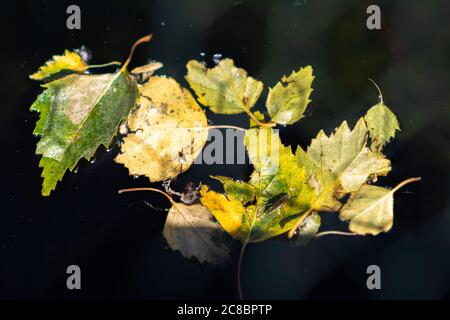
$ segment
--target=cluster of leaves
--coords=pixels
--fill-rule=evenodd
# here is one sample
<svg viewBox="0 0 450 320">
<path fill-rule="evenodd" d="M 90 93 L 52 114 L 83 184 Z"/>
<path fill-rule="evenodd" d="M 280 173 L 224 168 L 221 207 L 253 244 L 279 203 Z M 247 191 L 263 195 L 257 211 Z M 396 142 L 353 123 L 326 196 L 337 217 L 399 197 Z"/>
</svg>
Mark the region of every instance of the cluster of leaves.
<svg viewBox="0 0 450 320">
<path fill-rule="evenodd" d="M 385 176 L 391 170 L 391 163 L 382 153 L 383 148 L 395 135 L 400 128 L 396 117 L 382 99 L 357 121 L 352 130 L 345 121 L 331 134 L 320 131 L 307 148 L 284 146 L 275 128 L 276 124 L 291 125 L 300 120 L 309 104 L 312 91 L 313 70 L 309 65 L 284 77 L 269 90 L 265 104 L 270 121 L 266 121 L 263 112 L 251 112 L 264 88 L 264 83 L 249 76 L 244 69 L 236 67 L 232 59 L 223 59 L 212 68 L 199 61 L 188 61 L 186 78 L 197 99 L 172 78 L 151 75 L 162 64 L 155 62 L 135 69 L 129 73 L 127 69 L 134 48 L 140 43 L 149 41 L 151 37 L 144 37 L 134 45 L 127 61 L 115 73 L 97 74 L 86 74 L 91 67 L 75 52 L 67 51 L 61 56 L 56 56 L 32 75 L 31 79 L 47 81 L 43 86 L 45 90 L 30 107 L 41 114 L 33 133 L 41 137 L 35 153 L 42 155 L 39 166 L 43 168 L 43 195 L 48 196 L 68 170 L 73 170 L 81 158 L 91 159 L 100 145 L 109 146 L 119 131 L 124 138 L 115 161 L 127 167 L 130 174 L 147 176 L 152 183 L 172 179 L 189 168 L 206 143 L 208 126 L 204 110 L 199 105 L 209 108 L 213 113 L 228 114 L 246 113 L 250 118 L 250 128 L 245 131 L 244 142 L 254 170 L 247 182 L 221 176 L 213 177 L 223 184 L 224 193 L 212 190 L 206 185 L 201 185 L 199 202 L 177 202 L 167 193 L 154 188 L 128 189 L 122 191 L 149 190 L 165 194 L 171 204 L 163 234 L 171 248 L 179 251 L 186 257 L 195 257 L 201 262 L 218 263 L 229 256 L 229 251 L 222 240 L 222 230 L 244 244 L 262 241 L 286 233 L 291 237 L 297 234 L 296 242 L 302 244 L 314 237 L 320 236 L 320 212 L 337 212 L 342 220 L 349 222 L 349 234 L 372 235 L 389 231 L 393 224 L 393 193 L 404 184 L 417 180 L 416 178 L 406 180 L 393 189 L 373 185 L 378 176 Z"/>
</svg>

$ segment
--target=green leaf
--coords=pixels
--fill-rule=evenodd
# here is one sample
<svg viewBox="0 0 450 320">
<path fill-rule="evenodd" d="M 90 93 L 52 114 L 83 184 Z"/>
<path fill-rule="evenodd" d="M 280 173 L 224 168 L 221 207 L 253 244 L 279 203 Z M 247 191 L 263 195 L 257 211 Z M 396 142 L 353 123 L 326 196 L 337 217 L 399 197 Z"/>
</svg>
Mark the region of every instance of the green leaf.
<svg viewBox="0 0 450 320">
<path fill-rule="evenodd" d="M 317 196 L 317 200 L 314 206 L 315 210 L 325 210 L 338 211 L 340 204 L 337 199 L 350 192 L 356 191 L 370 179 L 374 179 L 378 176 L 387 174 L 390 170 L 390 161 L 384 157 L 381 153 L 371 151 L 367 146 L 367 127 L 362 117 L 357 123 L 352 131 L 344 120 L 341 126 L 329 137 L 321 130 L 316 138 L 312 140 L 311 144 L 308 148 L 306 153 L 299 147 L 296 153 L 297 159 L 300 165 L 305 167 L 307 171 L 307 178 L 311 187 L 315 190 Z"/>
<path fill-rule="evenodd" d="M 41 113 L 33 134 L 42 136 L 37 145 L 36 153 L 43 155 L 39 165 L 43 170 L 42 175 L 44 179 L 43 183 L 42 194 L 47 196 L 55 189 L 57 182 L 61 180 L 67 169 L 72 170 L 81 158 L 90 159 L 100 145 L 109 146 L 117 131 L 118 124 L 128 115 L 129 111 L 135 104 L 137 93 L 137 86 L 135 80 L 124 70 L 114 74 L 94 75 L 70 75 L 44 85 L 45 90 L 32 105 L 30 109 Z"/>
<path fill-rule="evenodd" d="M 229 196 L 238 200 L 244 204 L 244 205 L 253 200 L 255 196 L 255 187 L 248 183 L 242 181 L 234 180 L 228 177 L 220 176 L 213 176 L 212 178 L 219 180 L 223 184 L 224 190 Z"/>
<path fill-rule="evenodd" d="M 378 104 L 369 109 L 364 117 L 370 134 L 371 142 L 371 148 L 374 150 L 381 150 L 385 144 L 395 137 L 395 133 L 397 130 L 400 131 L 400 127 L 396 116 L 381 100 Z"/>
<path fill-rule="evenodd" d="M 247 72 L 243 69 L 235 67 L 233 60 L 229 59 L 223 59 L 213 68 L 208 68 L 202 63 L 194 60 L 188 61 L 186 79 L 191 87 L 195 92 L 201 104 L 210 108 L 213 112 L 221 114 L 236 114 L 249 111 L 257 101 L 263 89 L 263 83 L 251 77 L 247 77 Z"/>
<path fill-rule="evenodd" d="M 212 216 L 208 208 L 199 204 L 186 205 L 181 203 L 172 202 L 172 206 L 169 211 L 164 228 L 163 234 L 172 250 L 179 250 L 185 258 L 196 257 L 202 263 L 207 262 L 211 264 L 219 264 L 229 258 L 229 251 L 225 244 L 221 241 L 223 232 L 222 228 L 212 220 Z"/>
<path fill-rule="evenodd" d="M 303 168 L 299 167 L 290 147 L 283 146 L 277 133 L 270 129 L 247 129 L 244 141 L 251 161 L 255 169 L 248 183 L 237 181 L 222 177 L 218 178 L 224 185 L 226 196 L 210 190 L 204 185 L 201 190 L 201 201 L 203 205 L 207 206 L 225 230 L 231 235 L 242 242 L 259 242 L 286 232 L 294 225 L 301 216 L 309 211 L 314 196 L 313 192 L 305 182 L 304 177 L 305 172 Z"/>
<path fill-rule="evenodd" d="M 207 141 L 208 130 L 204 128 L 208 125 L 204 111 L 200 108 L 188 90 L 181 87 L 174 79 L 163 77 L 153 77 L 139 88 L 140 94 L 139 105 L 127 119 L 127 126 L 131 132 L 124 138 L 124 142 L 121 147 L 121 153 L 114 159 L 128 168 L 130 175 L 146 175 L 152 182 L 165 180 L 173 178 L 189 169 Z"/>
<path fill-rule="evenodd" d="M 283 125 L 292 124 L 302 118 L 307 106 L 311 100 L 309 98 L 312 91 L 311 85 L 314 78 L 313 71 L 311 66 L 308 66 L 296 72 L 292 72 L 288 77 L 284 76 L 270 91 L 266 101 L 266 106 L 272 121 Z"/>
<path fill-rule="evenodd" d="M 40 67 L 38 71 L 30 76 L 31 79 L 36 80 L 44 80 L 50 77 L 62 72 L 83 73 L 88 67 L 88 66 L 81 57 L 78 53 L 67 50 L 66 49 L 63 55 L 56 55 L 44 65 Z"/>
</svg>

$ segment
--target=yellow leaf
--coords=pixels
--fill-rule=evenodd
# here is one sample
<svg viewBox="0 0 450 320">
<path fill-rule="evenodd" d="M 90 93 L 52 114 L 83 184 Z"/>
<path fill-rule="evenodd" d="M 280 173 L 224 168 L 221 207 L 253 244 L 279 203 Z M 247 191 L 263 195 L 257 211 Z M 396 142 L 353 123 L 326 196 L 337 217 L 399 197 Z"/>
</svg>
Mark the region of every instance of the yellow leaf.
<svg viewBox="0 0 450 320">
<path fill-rule="evenodd" d="M 349 228 L 352 232 L 363 235 L 367 234 L 376 235 L 382 232 L 387 232 L 392 228 L 393 222 L 393 205 L 394 201 L 393 196 L 394 192 L 406 184 L 420 180 L 420 178 L 411 178 L 404 181 L 391 190 L 377 186 L 369 185 L 363 185 L 359 191 L 353 193 L 341 210 L 340 215 L 340 220 L 350 220 Z"/>
<path fill-rule="evenodd" d="M 200 192 L 202 204 L 207 207 L 225 230 L 227 232 L 233 237 L 245 243 L 250 228 L 246 209 L 241 202 L 233 198 L 227 198 L 225 195 L 209 190 L 207 186 L 202 186 Z"/>
<path fill-rule="evenodd" d="M 368 130 L 362 117 L 351 131 L 345 120 L 338 129 L 328 137 L 322 130 L 312 142 L 306 153 L 300 148 L 297 149 L 297 159 L 301 165 L 307 168 L 309 184 L 315 190 L 318 197 L 317 203 L 314 209 L 336 211 L 340 208 L 340 203 L 336 199 L 350 192 L 358 190 L 369 178 L 387 174 L 391 169 L 389 160 L 384 157 L 381 153 L 371 151 L 367 146 Z"/>
<path fill-rule="evenodd" d="M 127 126 L 131 132 L 125 137 L 120 153 L 115 160 L 128 168 L 131 175 L 143 175 L 148 177 L 152 182 L 170 179 L 189 169 L 197 156 L 201 151 L 206 141 L 208 132 L 204 128 L 207 124 L 207 120 L 203 110 L 199 107 L 190 93 L 171 78 L 159 77 L 153 77 L 140 88 L 139 107 L 128 117 Z"/>
<path fill-rule="evenodd" d="M 83 60 L 78 53 L 67 50 L 66 49 L 63 55 L 56 55 L 44 65 L 40 67 L 38 71 L 30 76 L 31 79 L 36 80 L 43 80 L 51 76 L 63 71 L 70 71 L 78 73 L 84 72 L 88 67 L 88 66 Z"/>
</svg>

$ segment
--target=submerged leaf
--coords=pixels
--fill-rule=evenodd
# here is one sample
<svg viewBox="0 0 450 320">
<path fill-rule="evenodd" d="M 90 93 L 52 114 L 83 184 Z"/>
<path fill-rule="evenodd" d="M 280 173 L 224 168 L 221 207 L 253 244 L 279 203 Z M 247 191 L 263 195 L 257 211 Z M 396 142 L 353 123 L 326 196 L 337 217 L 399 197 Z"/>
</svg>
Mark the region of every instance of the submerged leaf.
<svg viewBox="0 0 450 320">
<path fill-rule="evenodd" d="M 56 55 L 44 65 L 40 67 L 38 71 L 30 76 L 31 79 L 36 80 L 43 80 L 57 74 L 61 72 L 65 72 L 82 73 L 88 68 L 88 66 L 78 53 L 67 50 L 66 49 L 63 55 Z"/>
<path fill-rule="evenodd" d="M 266 102 L 266 106 L 272 121 L 281 124 L 292 124 L 301 119 L 306 108 L 310 101 L 309 97 L 312 91 L 311 85 L 314 78 L 311 66 L 308 66 L 296 72 L 292 72 L 288 77 L 284 76 L 270 91 Z"/>
<path fill-rule="evenodd" d="M 134 106 L 137 94 L 137 87 L 135 82 L 124 69 L 114 74 L 94 75 L 70 75 L 43 85 L 46 89 L 31 106 L 31 110 L 40 112 L 40 118 L 35 127 L 34 134 L 42 137 L 37 145 L 36 154 L 43 154 L 39 166 L 43 168 L 42 176 L 44 179 L 43 183 L 42 194 L 46 196 L 56 187 L 57 182 L 61 180 L 67 169 L 72 170 L 81 158 L 90 159 L 100 145 L 109 146 L 121 121 L 126 117 L 130 109 Z"/>
<path fill-rule="evenodd" d="M 400 131 L 400 127 L 397 118 L 393 112 L 381 101 L 378 104 L 369 109 L 364 118 L 367 124 L 370 135 L 372 141 L 371 145 L 373 150 L 381 150 L 387 142 L 394 138 L 396 130 Z"/>
<path fill-rule="evenodd" d="M 124 139 L 120 153 L 115 160 L 127 167 L 131 175 L 146 175 L 152 182 L 170 179 L 189 169 L 206 142 L 208 133 L 205 129 L 207 125 L 207 120 L 203 110 L 199 107 L 190 93 L 171 78 L 159 77 L 152 77 L 148 82 L 139 87 L 140 94 L 139 106 L 128 118 L 127 125 L 131 132 Z"/>
<path fill-rule="evenodd" d="M 213 68 L 209 69 L 203 64 L 194 60 L 188 61 L 186 79 L 196 94 L 200 103 L 210 108 L 212 112 L 223 114 L 236 114 L 249 111 L 257 101 L 263 89 L 263 83 L 251 77 L 247 77 L 247 72 L 243 69 L 235 67 L 233 60 L 229 59 L 223 59 Z"/>
<path fill-rule="evenodd" d="M 187 205 L 173 202 L 168 214 L 164 228 L 163 234 L 172 250 L 178 250 L 187 258 L 195 257 L 202 263 L 207 262 L 211 264 L 219 264 L 229 257 L 229 250 L 222 241 L 222 230 L 218 224 L 212 221 L 212 216 L 208 209 L 200 204 Z"/>
<path fill-rule="evenodd" d="M 297 237 L 295 241 L 295 245 L 299 246 L 303 246 L 307 245 L 310 241 L 310 240 L 314 238 L 318 231 L 320 227 L 321 223 L 321 219 L 318 213 L 314 212 L 306 218 L 303 223 L 298 229 L 298 232 Z"/>
</svg>

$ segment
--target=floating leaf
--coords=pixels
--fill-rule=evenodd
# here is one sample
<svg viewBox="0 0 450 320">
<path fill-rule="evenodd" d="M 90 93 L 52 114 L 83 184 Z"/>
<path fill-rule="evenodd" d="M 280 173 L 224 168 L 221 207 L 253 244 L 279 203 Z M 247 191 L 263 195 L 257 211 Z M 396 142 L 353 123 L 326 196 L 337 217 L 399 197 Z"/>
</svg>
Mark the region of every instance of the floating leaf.
<svg viewBox="0 0 450 320">
<path fill-rule="evenodd" d="M 292 124 L 302 118 L 305 110 L 310 101 L 309 97 L 312 91 L 311 85 L 314 78 L 311 66 L 308 66 L 296 72 L 292 72 L 288 77 L 284 76 L 270 91 L 266 102 L 266 106 L 272 121 L 281 124 Z"/>
<path fill-rule="evenodd" d="M 172 250 L 179 250 L 183 256 L 187 258 L 196 257 L 202 263 L 207 262 L 211 264 L 218 264 L 229 258 L 229 251 L 226 245 L 222 242 L 223 231 L 217 223 L 212 220 L 212 216 L 208 208 L 199 204 L 186 204 L 175 202 L 170 195 L 163 191 L 152 188 L 133 188 L 119 190 L 119 194 L 126 192 L 141 191 L 151 191 L 159 193 L 165 196 L 170 202 L 172 206 L 168 213 L 163 232 L 164 237 Z"/>
<path fill-rule="evenodd" d="M 225 230 L 235 238 L 244 243 L 249 242 L 259 242 L 283 233 L 291 229 L 298 219 L 309 210 L 312 202 L 313 192 L 306 184 L 304 178 L 304 169 L 298 166 L 290 147 L 286 147 L 281 144 L 278 134 L 271 129 L 252 129 L 246 131 L 245 142 L 249 156 L 255 169 L 250 178 L 249 182 L 234 181 L 228 178 L 221 177 L 217 178 L 224 184 L 226 195 L 210 190 L 204 185 L 201 190 L 201 201 L 203 205 L 207 206 Z"/>
<path fill-rule="evenodd" d="M 367 146 L 367 128 L 362 117 L 357 123 L 353 130 L 350 130 L 345 120 L 338 129 L 328 137 L 322 130 L 312 142 L 306 153 L 299 147 L 296 154 L 298 162 L 307 169 L 308 175 L 308 180 L 311 187 L 314 188 L 318 197 L 314 207 L 318 210 L 322 210 L 327 209 L 333 211 L 337 211 L 341 204 L 335 199 L 341 197 L 346 194 L 357 190 L 370 178 L 376 178 L 376 176 L 385 175 L 390 171 L 390 161 L 381 154 L 370 150 Z"/>
<path fill-rule="evenodd" d="M 368 234 L 376 235 L 382 232 L 387 232 L 392 228 L 393 222 L 393 194 L 401 187 L 409 183 L 420 180 L 420 178 L 412 178 L 402 182 L 392 190 L 372 185 L 363 185 L 360 190 L 354 192 L 341 210 L 339 215 L 341 220 L 350 220 L 349 228 L 352 232 L 363 235 Z"/>
<path fill-rule="evenodd" d="M 224 190 L 227 194 L 245 204 L 253 200 L 255 196 L 256 191 L 254 186 L 248 183 L 232 179 L 228 177 L 217 176 L 212 178 L 219 180 L 223 184 Z"/>
<path fill-rule="evenodd" d="M 221 241 L 223 232 L 220 226 L 216 223 L 212 221 L 212 216 L 207 207 L 198 204 L 187 205 L 173 202 L 168 214 L 164 228 L 163 234 L 172 250 L 178 250 L 187 258 L 196 257 L 201 263 L 206 262 L 213 264 L 219 264 L 229 257 L 229 251 L 225 244 Z"/>
<path fill-rule="evenodd" d="M 55 55 L 44 65 L 40 67 L 38 71 L 30 76 L 31 79 L 36 80 L 43 80 L 50 77 L 62 72 L 83 73 L 88 67 L 88 66 L 78 53 L 67 50 L 66 49 L 63 55 Z"/>
<path fill-rule="evenodd" d="M 385 144 L 395 137 L 396 130 L 400 131 L 400 127 L 396 116 L 381 100 L 378 104 L 369 109 L 364 117 L 365 122 L 366 121 L 372 142 L 371 145 L 373 150 L 381 150 Z"/>
<path fill-rule="evenodd" d="M 243 69 L 235 67 L 233 60 L 229 59 L 223 59 L 213 68 L 209 69 L 203 64 L 194 60 L 189 61 L 187 65 L 188 72 L 186 78 L 191 87 L 195 92 L 200 103 L 210 108 L 212 112 L 223 114 L 236 114 L 249 111 L 257 101 L 263 89 L 263 83 L 251 77 L 247 77 L 247 72 Z"/>
<path fill-rule="evenodd" d="M 135 103 L 137 94 L 137 86 L 135 82 L 128 74 L 125 69 L 114 74 L 94 75 L 70 75 L 43 85 L 46 89 L 31 106 L 31 110 L 40 112 L 40 118 L 33 133 L 42 137 L 37 145 L 36 154 L 43 154 L 39 166 L 43 168 L 42 176 L 44 179 L 43 183 L 42 194 L 46 196 L 56 187 L 57 182 L 61 180 L 67 169 L 72 170 L 81 158 L 90 159 L 100 145 L 109 146 L 121 121 L 125 118 Z"/>
<path fill-rule="evenodd" d="M 127 121 L 127 125 L 131 132 L 125 137 L 121 149 L 121 153 L 116 158 L 116 162 L 120 163 L 127 167 L 131 175 L 145 175 L 152 181 L 160 181 L 172 178 L 189 169 L 206 142 L 208 133 L 205 129 L 207 125 L 207 120 L 203 110 L 199 107 L 190 93 L 171 78 L 159 77 L 152 77 L 149 81 L 139 88 L 140 93 L 139 106 L 130 116 Z"/>
<path fill-rule="evenodd" d="M 229 198 L 222 194 L 212 191 L 206 186 L 202 186 L 200 190 L 201 203 L 208 208 L 226 232 L 236 239 L 242 242 L 245 242 L 249 233 L 251 216 L 248 214 L 250 210 L 246 210 L 241 201 L 237 200 L 230 196 Z"/>
<path fill-rule="evenodd" d="M 41 137 L 37 145 L 36 153 L 42 155 L 39 166 L 43 168 L 42 177 L 44 178 L 42 192 L 43 196 L 48 196 L 55 188 L 58 181 L 62 179 L 67 169 L 73 170 L 80 159 L 84 158 L 89 160 L 100 145 L 109 146 L 116 133 L 119 125 L 135 104 L 138 92 L 136 81 L 128 73 L 126 68 L 129 63 L 135 49 L 141 43 L 150 41 L 151 34 L 136 41 L 132 47 L 128 58 L 119 71 L 113 74 L 93 75 L 84 75 L 72 74 L 43 85 L 46 89 L 31 106 L 31 110 L 39 112 L 40 116 L 33 133 Z M 67 58 L 59 57 L 43 68 L 47 74 L 60 69 Z"/>
</svg>

